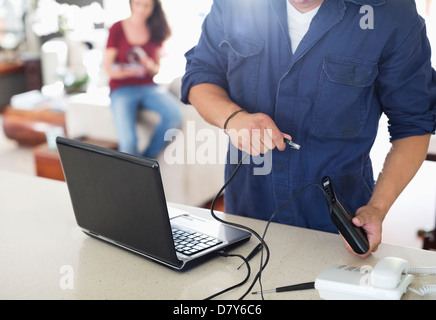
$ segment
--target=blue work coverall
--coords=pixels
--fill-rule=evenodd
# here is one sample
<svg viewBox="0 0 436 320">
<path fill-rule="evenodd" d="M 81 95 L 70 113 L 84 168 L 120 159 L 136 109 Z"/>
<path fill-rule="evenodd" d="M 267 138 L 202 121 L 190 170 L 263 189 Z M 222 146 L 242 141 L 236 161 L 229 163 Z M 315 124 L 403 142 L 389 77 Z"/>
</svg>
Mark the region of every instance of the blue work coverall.
<svg viewBox="0 0 436 320">
<path fill-rule="evenodd" d="M 210 13 L 206 18 L 198 45 L 186 53 L 187 64 L 182 86 L 182 101 L 187 104 L 190 87 L 203 83 L 212 83 L 224 88 L 235 103 L 248 112 L 253 113 L 261 112 L 270 116 L 282 132 L 290 134 L 301 147 L 299 152 L 288 147 L 285 151 L 273 150 L 271 173 L 264 175 L 253 175 L 254 161 L 242 167 L 225 191 L 226 212 L 268 220 L 274 211 L 307 185 L 321 182 L 322 176 L 330 176 L 343 203 L 352 213 L 369 202 L 375 184 L 370 155 L 382 113 L 388 116 L 391 140 L 435 132 L 436 72 L 432 69 L 430 59 L 431 54 L 424 21 L 417 13 L 414 0 L 324 0 L 307 33 L 293 55 L 288 29 L 286 0 L 215 0 Z M 328 207 L 320 188 L 310 187 L 276 215 L 274 221 L 312 229 L 337 232 L 329 217 Z M 225 175 L 228 179 L 236 165 L 228 159 Z M 373 17 L 365 16 L 365 4 L 373 8 Z M 373 28 L 364 21 L 373 18 Z"/>
</svg>

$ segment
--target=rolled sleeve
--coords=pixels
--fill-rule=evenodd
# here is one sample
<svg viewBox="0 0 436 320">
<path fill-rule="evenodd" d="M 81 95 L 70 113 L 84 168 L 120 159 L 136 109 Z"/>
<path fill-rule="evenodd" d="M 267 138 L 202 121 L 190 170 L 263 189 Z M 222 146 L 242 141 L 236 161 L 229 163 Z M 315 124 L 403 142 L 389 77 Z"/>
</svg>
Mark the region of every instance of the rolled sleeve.
<svg viewBox="0 0 436 320">
<path fill-rule="evenodd" d="M 392 54 L 388 54 L 389 58 L 382 62 L 379 67 L 379 77 L 377 83 L 377 90 L 385 113 L 389 120 L 389 129 L 391 137 L 391 141 L 411 136 L 423 135 L 431 133 L 435 134 L 436 120 L 436 72 L 432 69 L 430 60 L 431 52 L 430 46 L 426 34 L 426 29 L 423 20 L 420 20 L 399 48 L 391 50 Z"/>
<path fill-rule="evenodd" d="M 203 83 L 209 83 L 217 85 L 228 91 L 228 86 L 226 76 L 226 69 L 227 60 L 226 55 L 222 54 L 219 45 L 223 37 L 224 31 L 222 20 L 222 13 L 223 9 L 226 5 L 226 1 L 214 1 L 210 13 L 206 18 L 202 27 L 202 34 L 197 45 L 186 53 L 185 56 L 187 62 L 186 67 L 185 74 L 182 79 L 182 84 L 181 101 L 189 105 L 189 90 L 194 86 Z"/>
</svg>

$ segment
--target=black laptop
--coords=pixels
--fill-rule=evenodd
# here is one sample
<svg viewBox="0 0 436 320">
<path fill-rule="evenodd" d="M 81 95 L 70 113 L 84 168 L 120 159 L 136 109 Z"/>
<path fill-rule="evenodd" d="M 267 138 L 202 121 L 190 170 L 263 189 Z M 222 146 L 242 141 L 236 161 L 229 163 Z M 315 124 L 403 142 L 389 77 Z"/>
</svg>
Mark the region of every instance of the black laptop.
<svg viewBox="0 0 436 320">
<path fill-rule="evenodd" d="M 56 141 L 78 226 L 87 234 L 138 254 L 177 270 L 182 270 L 203 260 L 219 250 L 240 244 L 250 238 L 251 233 L 218 222 L 212 219 L 204 219 L 191 214 L 187 211 L 167 206 L 158 161 L 131 155 L 114 150 L 100 147 L 79 141 L 58 136 Z"/>
</svg>

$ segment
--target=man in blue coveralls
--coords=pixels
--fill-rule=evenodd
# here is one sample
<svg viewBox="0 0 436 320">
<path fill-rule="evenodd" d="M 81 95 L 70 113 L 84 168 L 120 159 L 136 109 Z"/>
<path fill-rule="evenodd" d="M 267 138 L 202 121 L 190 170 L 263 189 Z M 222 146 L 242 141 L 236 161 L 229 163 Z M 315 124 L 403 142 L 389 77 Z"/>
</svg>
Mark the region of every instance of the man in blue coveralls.
<svg viewBox="0 0 436 320">
<path fill-rule="evenodd" d="M 330 176 L 341 198 L 357 216 L 352 221 L 366 230 L 371 250 L 363 258 L 375 251 L 381 242 L 382 223 L 391 206 L 416 173 L 426 157 L 430 136 L 435 131 L 436 73 L 432 68 L 430 60 L 431 52 L 423 19 L 417 13 L 414 1 L 410 0 L 215 0 L 210 13 L 203 24 L 203 31 L 198 44 L 186 54 L 187 65 L 182 87 L 182 101 L 192 104 L 208 122 L 227 131 L 231 139 L 230 150 L 237 148 L 256 157 L 271 153 L 271 172 L 264 175 L 253 174 L 254 161 L 242 167 L 225 191 L 226 212 L 267 220 L 275 210 L 309 184 L 320 183 L 323 176 Z M 326 201 L 319 188 L 308 188 L 304 193 L 278 213 L 274 220 L 281 223 L 331 232 L 338 232 L 329 217 Z M 369 154 L 377 134 L 378 123 L 383 112 L 388 117 L 392 148 L 386 158 L 383 170 L 375 183 Z M 286 146 L 283 138 L 292 139 L 302 146 L 298 152 Z M 226 178 L 234 171 L 235 164 L 227 159 Z"/>
</svg>

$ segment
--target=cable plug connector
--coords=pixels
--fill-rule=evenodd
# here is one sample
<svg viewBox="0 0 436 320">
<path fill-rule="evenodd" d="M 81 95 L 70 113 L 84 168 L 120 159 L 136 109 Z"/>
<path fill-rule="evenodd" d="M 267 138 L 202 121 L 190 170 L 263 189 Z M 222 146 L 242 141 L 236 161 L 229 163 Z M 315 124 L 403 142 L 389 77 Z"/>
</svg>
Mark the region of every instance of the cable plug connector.
<svg viewBox="0 0 436 320">
<path fill-rule="evenodd" d="M 218 255 L 224 257 L 228 257 L 229 255 L 229 253 L 228 252 L 224 250 L 220 250 L 219 252 L 218 250 Z"/>
<path fill-rule="evenodd" d="M 298 144 L 290 140 L 285 138 L 284 141 L 287 144 L 293 149 L 298 150 L 300 150 L 301 146 Z"/>
</svg>

